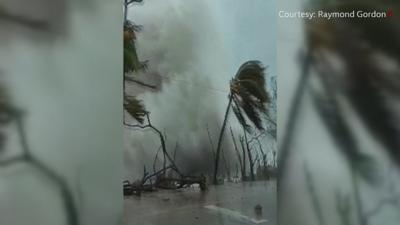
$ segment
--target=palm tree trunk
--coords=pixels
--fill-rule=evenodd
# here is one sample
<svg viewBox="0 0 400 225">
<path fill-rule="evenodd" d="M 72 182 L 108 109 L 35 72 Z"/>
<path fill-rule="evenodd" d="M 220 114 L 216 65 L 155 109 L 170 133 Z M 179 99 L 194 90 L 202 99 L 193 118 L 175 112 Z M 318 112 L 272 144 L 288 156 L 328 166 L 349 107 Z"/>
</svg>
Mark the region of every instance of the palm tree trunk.
<svg viewBox="0 0 400 225">
<path fill-rule="evenodd" d="M 238 157 L 238 159 L 240 167 L 241 176 L 243 177 L 243 169 L 242 158 L 238 149 L 237 145 L 236 140 L 233 133 L 232 129 L 230 126 L 230 130 L 233 142 L 237 157 Z"/>
<path fill-rule="evenodd" d="M 163 167 L 164 171 L 163 173 L 163 177 L 166 177 L 166 169 L 167 165 L 166 167 L 167 162 L 166 157 L 167 152 L 166 147 L 165 140 L 163 135 L 160 135 L 161 143 L 162 143 L 163 155 Z"/>
<path fill-rule="evenodd" d="M 215 163 L 214 170 L 213 183 L 216 184 L 217 184 L 217 177 L 218 173 L 219 159 L 222 143 L 223 135 L 224 135 L 228 117 L 232 102 L 233 98 L 232 95 L 230 95 L 228 105 L 225 114 L 223 123 L 221 129 L 218 141 L 218 146 L 217 144 Z"/>
<path fill-rule="evenodd" d="M 228 160 L 226 159 L 224 150 L 222 147 L 221 152 L 223 161 L 225 169 L 225 172 L 228 179 L 230 179 L 230 166 Z"/>
<path fill-rule="evenodd" d="M 247 152 L 249 161 L 250 170 L 251 180 L 253 181 L 255 180 L 254 169 L 254 164 L 253 159 L 251 154 L 251 150 L 249 146 L 249 144 L 247 138 L 246 130 L 245 130 L 243 126 L 244 131 L 244 135 L 246 147 Z"/>
<path fill-rule="evenodd" d="M 240 140 L 242 152 L 243 159 L 243 163 L 241 164 L 243 164 L 242 177 L 242 181 L 245 181 L 246 179 L 246 153 L 244 144 L 244 140 L 241 138 Z"/>
</svg>

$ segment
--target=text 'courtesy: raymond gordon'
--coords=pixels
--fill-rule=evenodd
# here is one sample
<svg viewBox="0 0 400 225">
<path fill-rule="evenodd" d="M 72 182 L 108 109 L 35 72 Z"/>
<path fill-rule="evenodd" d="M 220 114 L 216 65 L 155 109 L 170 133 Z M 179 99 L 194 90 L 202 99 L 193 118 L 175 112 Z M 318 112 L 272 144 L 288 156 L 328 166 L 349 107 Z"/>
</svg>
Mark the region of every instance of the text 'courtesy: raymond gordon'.
<svg viewBox="0 0 400 225">
<path fill-rule="evenodd" d="M 321 11 L 297 11 L 293 12 L 285 11 L 279 11 L 279 17 L 282 18 L 292 18 L 309 19 L 322 18 L 330 20 L 330 19 L 337 18 L 385 18 L 393 16 L 391 10 L 385 11 L 368 11 L 356 10 L 344 12 L 328 12 L 320 10 Z"/>
</svg>

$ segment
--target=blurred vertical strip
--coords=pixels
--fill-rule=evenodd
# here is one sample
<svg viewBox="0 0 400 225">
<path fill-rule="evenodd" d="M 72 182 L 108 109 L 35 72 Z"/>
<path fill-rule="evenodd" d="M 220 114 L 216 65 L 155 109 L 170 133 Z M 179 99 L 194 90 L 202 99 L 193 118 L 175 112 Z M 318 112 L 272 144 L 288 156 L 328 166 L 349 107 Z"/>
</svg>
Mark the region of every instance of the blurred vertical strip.
<svg viewBox="0 0 400 225">
<path fill-rule="evenodd" d="M 280 1 L 278 11 L 294 12 L 299 11 L 333 13 L 349 13 L 355 11 L 355 17 L 334 18 L 330 19 L 317 16 L 313 19 L 289 18 L 280 18 L 278 22 L 278 41 L 279 106 L 278 135 L 280 141 L 279 162 L 280 171 L 279 190 L 279 224 L 336 224 L 351 225 L 399 224 L 398 212 L 400 208 L 400 120 L 399 116 L 400 66 L 400 20 L 396 14 L 400 8 L 399 1 L 383 1 L 379 0 L 361 1 L 322 0 L 304 1 Z M 365 15 L 374 12 L 391 12 L 389 16 L 382 18 L 360 17 L 359 10 Z M 302 52 L 307 52 L 308 57 L 296 57 Z"/>
<path fill-rule="evenodd" d="M 119 74 L 123 73 L 121 21 L 122 11 L 119 1 L 69 0 L 0 0 L 0 224 L 30 225 L 57 224 L 79 225 L 88 224 L 102 224 L 106 225 L 122 223 L 122 193 L 120 186 L 122 179 L 122 152 L 123 148 L 122 119 L 122 78 Z"/>
</svg>

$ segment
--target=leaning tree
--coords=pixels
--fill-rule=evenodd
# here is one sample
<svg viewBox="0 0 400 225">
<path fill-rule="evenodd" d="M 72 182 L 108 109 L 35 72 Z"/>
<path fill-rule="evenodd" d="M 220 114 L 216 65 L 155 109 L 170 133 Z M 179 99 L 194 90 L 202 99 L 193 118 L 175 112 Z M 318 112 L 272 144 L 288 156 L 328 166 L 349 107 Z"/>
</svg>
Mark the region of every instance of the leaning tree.
<svg viewBox="0 0 400 225">
<path fill-rule="evenodd" d="M 265 68 L 260 61 L 254 60 L 250 60 L 241 65 L 241 66 L 230 82 L 230 92 L 228 98 L 228 103 L 220 133 L 217 146 L 214 171 L 214 184 L 217 184 L 217 179 L 219 160 L 224 133 L 231 107 L 239 122 L 246 132 L 250 133 L 252 131 L 252 127 L 247 123 L 247 119 L 251 121 L 256 129 L 263 130 L 262 115 L 267 112 L 267 105 L 270 101 L 270 98 L 266 89 L 265 72 Z"/>
</svg>

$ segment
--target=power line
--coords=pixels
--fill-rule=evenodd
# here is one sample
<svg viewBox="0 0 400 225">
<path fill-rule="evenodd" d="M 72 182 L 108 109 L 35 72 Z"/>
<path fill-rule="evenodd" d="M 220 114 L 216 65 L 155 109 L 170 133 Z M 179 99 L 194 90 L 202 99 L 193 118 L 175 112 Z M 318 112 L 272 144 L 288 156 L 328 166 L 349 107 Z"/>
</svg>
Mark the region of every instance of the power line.
<svg viewBox="0 0 400 225">
<path fill-rule="evenodd" d="M 195 86 L 195 87 L 204 89 L 215 92 L 227 94 L 230 92 L 227 90 L 225 90 L 208 86 L 204 86 L 204 85 L 192 82 L 185 80 L 173 78 L 172 79 L 168 77 L 160 75 L 162 77 L 169 80 L 170 81 L 174 81 L 178 83 L 181 82 L 183 82 L 190 85 Z"/>
<path fill-rule="evenodd" d="M 168 81 L 169 82 L 174 82 L 184 84 L 182 83 L 188 84 L 195 87 L 200 88 L 204 90 L 207 90 L 211 92 L 222 94 L 228 94 L 229 92 L 229 90 L 226 90 L 218 88 L 207 86 L 200 84 L 188 81 L 189 80 L 178 79 L 175 77 L 169 77 L 162 75 L 157 75 L 159 76 L 163 79 Z"/>
</svg>

